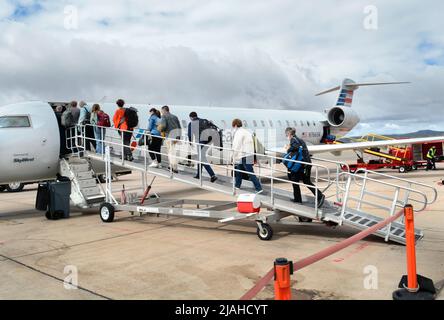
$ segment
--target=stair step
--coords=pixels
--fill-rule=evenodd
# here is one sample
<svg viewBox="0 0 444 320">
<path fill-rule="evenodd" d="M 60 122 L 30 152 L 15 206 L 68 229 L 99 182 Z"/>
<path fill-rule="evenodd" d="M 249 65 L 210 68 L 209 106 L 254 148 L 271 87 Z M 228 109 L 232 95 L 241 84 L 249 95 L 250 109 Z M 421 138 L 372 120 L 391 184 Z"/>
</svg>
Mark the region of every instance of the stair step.
<svg viewBox="0 0 444 320">
<path fill-rule="evenodd" d="M 105 196 L 103 195 L 98 195 L 96 196 L 90 197 L 86 199 L 87 203 L 91 204 L 94 203 L 99 203 L 104 202 L 105 198 Z"/>
<path fill-rule="evenodd" d="M 90 167 L 88 163 L 84 163 L 86 164 L 71 164 L 70 166 L 73 172 L 79 173 L 82 172 L 86 172 L 90 171 Z"/>
<path fill-rule="evenodd" d="M 81 189 L 82 193 L 85 197 L 85 198 L 89 198 L 93 196 L 99 195 L 103 195 L 102 191 L 101 190 L 98 186 L 94 186 L 96 187 L 83 188 Z"/>
<path fill-rule="evenodd" d="M 79 178 L 78 183 L 81 189 L 94 187 L 97 186 L 97 182 L 96 179 L 92 178 L 90 179 L 86 179 L 80 180 Z"/>
<path fill-rule="evenodd" d="M 80 180 L 84 180 L 93 178 L 93 175 L 91 171 L 87 171 L 89 172 L 81 172 L 75 173 L 76 177 Z"/>
</svg>

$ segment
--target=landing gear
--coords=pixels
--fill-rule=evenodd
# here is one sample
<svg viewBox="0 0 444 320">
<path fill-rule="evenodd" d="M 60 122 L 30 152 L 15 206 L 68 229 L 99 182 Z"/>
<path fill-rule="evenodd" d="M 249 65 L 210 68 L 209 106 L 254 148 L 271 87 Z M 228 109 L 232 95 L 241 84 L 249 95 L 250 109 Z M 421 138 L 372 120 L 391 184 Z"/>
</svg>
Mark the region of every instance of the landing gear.
<svg viewBox="0 0 444 320">
<path fill-rule="evenodd" d="M 6 186 L 2 185 L 0 185 L 0 192 L 4 191 L 6 188 Z"/>
<path fill-rule="evenodd" d="M 7 191 L 10 192 L 19 192 L 23 190 L 24 186 L 24 184 L 19 182 L 14 182 L 7 185 L 6 186 Z"/>
<path fill-rule="evenodd" d="M 269 224 L 258 222 L 257 234 L 260 240 L 266 241 L 271 240 L 271 239 L 273 236 L 273 230 Z"/>
<path fill-rule="evenodd" d="M 302 217 L 298 217 L 299 222 L 304 223 L 311 223 L 313 220 L 310 218 Z"/>
<path fill-rule="evenodd" d="M 113 222 L 115 210 L 113 205 L 109 203 L 102 203 L 100 207 L 100 216 L 102 221 L 108 223 Z"/>
</svg>

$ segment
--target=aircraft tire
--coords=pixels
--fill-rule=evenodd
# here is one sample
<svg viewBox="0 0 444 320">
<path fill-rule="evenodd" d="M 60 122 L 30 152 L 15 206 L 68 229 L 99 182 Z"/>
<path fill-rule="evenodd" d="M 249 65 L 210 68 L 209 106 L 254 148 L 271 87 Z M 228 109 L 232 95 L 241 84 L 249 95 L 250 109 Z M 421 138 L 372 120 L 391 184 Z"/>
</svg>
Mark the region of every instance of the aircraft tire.
<svg viewBox="0 0 444 320">
<path fill-rule="evenodd" d="M 0 192 L 1 192 L 5 190 L 6 190 L 6 186 L 2 185 L 0 185 Z"/>
<path fill-rule="evenodd" d="M 15 183 L 11 183 L 7 185 L 6 184 L 6 188 L 8 192 L 18 192 L 22 191 L 25 185 L 23 183 L 17 182 L 13 182 Z"/>
</svg>

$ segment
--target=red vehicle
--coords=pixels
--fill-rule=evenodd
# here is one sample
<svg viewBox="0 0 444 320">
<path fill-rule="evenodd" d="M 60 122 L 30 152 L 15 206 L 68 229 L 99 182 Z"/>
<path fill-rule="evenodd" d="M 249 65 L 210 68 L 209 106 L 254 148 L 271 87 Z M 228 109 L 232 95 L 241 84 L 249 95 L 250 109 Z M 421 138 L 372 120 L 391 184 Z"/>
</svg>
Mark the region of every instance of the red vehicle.
<svg viewBox="0 0 444 320">
<path fill-rule="evenodd" d="M 381 152 L 379 148 L 366 149 L 362 152 L 378 157 L 378 159 L 374 159 L 367 162 L 364 161 L 363 157 L 359 157 L 357 163 L 349 165 L 350 171 L 355 172 L 359 169 L 376 170 L 386 168 L 398 169 L 401 174 L 412 170 L 416 170 L 421 167 L 425 167 L 427 164 L 427 153 L 432 146 L 435 146 L 437 150 L 436 156 L 438 162 L 444 160 L 443 153 L 443 142 L 434 142 L 432 143 L 414 144 L 401 147 L 388 147 L 388 153 Z"/>
</svg>

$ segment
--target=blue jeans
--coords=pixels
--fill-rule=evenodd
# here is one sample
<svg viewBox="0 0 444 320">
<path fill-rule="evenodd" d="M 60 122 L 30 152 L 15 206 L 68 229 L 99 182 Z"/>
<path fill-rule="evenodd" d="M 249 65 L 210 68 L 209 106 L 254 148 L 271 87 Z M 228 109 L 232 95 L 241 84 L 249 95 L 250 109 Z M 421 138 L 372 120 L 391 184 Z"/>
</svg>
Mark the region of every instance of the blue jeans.
<svg viewBox="0 0 444 320">
<path fill-rule="evenodd" d="M 200 161 L 206 163 L 208 162 L 206 155 L 207 151 L 208 151 L 209 147 L 205 145 L 206 146 L 198 146 L 198 156 L 197 160 L 199 160 L 199 154 L 201 154 L 200 157 Z M 199 164 L 197 170 L 197 176 L 200 176 L 201 166 L 203 166 L 211 177 L 215 176 L 215 174 L 213 170 L 209 164 Z"/>
<path fill-rule="evenodd" d="M 258 179 L 254 174 L 253 164 L 252 159 L 247 159 L 247 157 L 243 157 L 240 163 L 236 164 L 235 169 L 238 170 L 246 171 L 251 173 L 253 174 L 248 174 L 250 180 L 254 185 L 254 186 L 257 192 L 258 191 L 262 190 L 262 187 Z M 235 186 L 236 188 L 240 188 L 242 183 L 242 177 L 243 173 L 241 172 L 235 171 Z"/>
<path fill-rule="evenodd" d="M 104 154 L 105 151 L 104 144 L 101 140 L 103 140 L 106 135 L 106 130 L 107 129 L 103 128 L 94 127 L 94 130 L 95 138 L 97 142 L 96 149 L 96 153 L 100 154 Z M 103 133 L 103 137 L 102 135 Z"/>
</svg>

